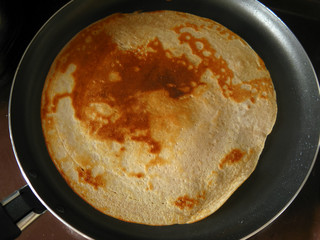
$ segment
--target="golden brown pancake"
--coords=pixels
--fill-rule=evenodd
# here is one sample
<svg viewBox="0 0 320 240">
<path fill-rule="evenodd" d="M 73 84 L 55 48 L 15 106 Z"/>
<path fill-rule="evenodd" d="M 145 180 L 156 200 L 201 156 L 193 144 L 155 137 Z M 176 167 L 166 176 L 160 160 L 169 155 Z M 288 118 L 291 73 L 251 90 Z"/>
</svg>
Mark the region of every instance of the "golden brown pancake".
<svg viewBox="0 0 320 240">
<path fill-rule="evenodd" d="M 267 136 L 271 131 L 275 122 L 277 110 L 275 91 L 268 71 L 263 62 L 251 47 L 237 35 L 214 21 L 185 13 L 170 11 L 125 14 L 114 14 L 91 25 L 80 32 L 64 47 L 53 63 L 46 79 L 42 97 L 41 114 L 43 131 L 49 153 L 57 168 L 71 188 L 94 208 L 112 217 L 126 221 L 150 225 L 164 225 L 190 223 L 200 220 L 215 212 L 250 175 L 256 166 Z"/>
</svg>

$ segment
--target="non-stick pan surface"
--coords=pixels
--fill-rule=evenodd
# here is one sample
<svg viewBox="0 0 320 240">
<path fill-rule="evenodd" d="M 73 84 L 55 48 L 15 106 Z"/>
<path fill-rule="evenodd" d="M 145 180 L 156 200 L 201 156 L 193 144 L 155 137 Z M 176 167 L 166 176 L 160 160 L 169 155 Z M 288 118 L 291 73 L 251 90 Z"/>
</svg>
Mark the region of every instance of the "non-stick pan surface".
<svg viewBox="0 0 320 240">
<path fill-rule="evenodd" d="M 298 193 L 306 180 L 313 165 L 319 144 L 320 120 L 320 100 L 318 83 L 312 66 L 304 50 L 288 28 L 269 10 L 258 2 L 253 0 L 192 0 L 153 1 L 147 0 L 107 0 L 71 1 L 49 20 L 35 37 L 24 54 L 16 73 L 12 89 L 9 110 L 10 133 L 16 157 L 23 174 L 31 188 L 45 206 L 57 217 L 71 227 L 90 237 L 101 239 L 125 238 L 150 239 L 238 239 L 248 237 L 276 218 L 291 202 Z M 40 99 L 45 78 L 51 64 L 62 47 L 79 31 L 93 22 L 116 12 L 126 12 L 159 10 L 168 9 L 187 12 L 212 19 L 219 22 L 238 34 L 252 46 L 265 62 L 271 74 L 277 94 L 278 114 L 274 130 L 268 138 L 256 170 L 250 177 L 219 210 L 204 220 L 191 224 L 155 227 L 129 223 L 114 219 L 99 212 L 90 206 L 71 190 L 57 171 L 48 154 L 42 133 L 40 115 Z"/>
</svg>

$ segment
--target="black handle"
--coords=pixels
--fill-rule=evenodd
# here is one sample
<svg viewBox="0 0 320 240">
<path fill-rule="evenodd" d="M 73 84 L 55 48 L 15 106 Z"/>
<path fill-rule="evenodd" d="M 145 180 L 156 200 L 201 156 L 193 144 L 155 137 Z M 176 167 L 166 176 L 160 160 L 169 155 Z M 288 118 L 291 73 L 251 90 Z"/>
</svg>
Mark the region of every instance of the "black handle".
<svg viewBox="0 0 320 240">
<path fill-rule="evenodd" d="M 31 189 L 26 185 L 3 200 L 1 201 L 0 210 L 0 239 L 13 239 L 18 237 L 23 229 L 25 228 L 47 210 L 46 209 L 33 193 Z"/>
</svg>

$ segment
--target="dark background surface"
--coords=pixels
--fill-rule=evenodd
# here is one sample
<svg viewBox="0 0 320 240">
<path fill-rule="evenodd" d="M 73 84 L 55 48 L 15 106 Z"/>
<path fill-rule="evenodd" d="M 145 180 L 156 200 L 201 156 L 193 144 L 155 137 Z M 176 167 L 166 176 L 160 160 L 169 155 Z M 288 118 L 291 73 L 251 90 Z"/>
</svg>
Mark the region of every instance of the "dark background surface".
<svg viewBox="0 0 320 240">
<path fill-rule="evenodd" d="M 7 109 L 10 86 L 16 69 L 23 52 L 34 35 L 49 17 L 68 1 L 64 0 L 30 1 L 12 0 L 1 0 L 0 5 L 0 168 L 1 172 L 0 179 L 0 200 L 17 189 L 26 184 L 16 163 L 11 146 L 8 129 Z M 250 239 L 258 240 L 273 239 L 320 239 L 320 165 L 319 156 L 310 176 L 304 187 L 298 196 L 288 208 L 271 224 Z M 319 78 L 320 74 L 320 0 L 262 0 L 261 2 L 275 12 L 297 37 L 307 52 Z M 29 239 L 84 239 L 61 223 L 48 211 L 24 231 L 18 239 L 24 240 Z"/>
</svg>

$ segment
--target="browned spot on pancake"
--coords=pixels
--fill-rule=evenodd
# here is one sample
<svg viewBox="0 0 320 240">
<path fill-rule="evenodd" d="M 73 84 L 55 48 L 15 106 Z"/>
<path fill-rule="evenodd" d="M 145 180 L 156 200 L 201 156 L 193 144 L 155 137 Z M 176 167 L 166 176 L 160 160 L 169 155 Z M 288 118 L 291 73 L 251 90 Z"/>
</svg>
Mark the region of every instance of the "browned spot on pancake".
<svg viewBox="0 0 320 240">
<path fill-rule="evenodd" d="M 88 169 L 92 169 L 94 166 L 94 165 L 91 161 L 91 156 L 87 155 L 89 156 L 78 156 L 76 159 L 76 160 L 79 164 L 80 166 L 84 166 Z"/>
<path fill-rule="evenodd" d="M 224 157 L 221 161 L 219 165 L 220 170 L 221 169 L 226 165 L 230 165 L 238 162 L 242 160 L 242 159 L 246 153 L 243 151 L 239 149 L 234 149 Z"/>
<path fill-rule="evenodd" d="M 115 156 L 118 158 L 122 157 L 126 149 L 125 147 L 121 147 L 117 153 L 115 153 Z"/>
<path fill-rule="evenodd" d="M 248 81 L 235 84 L 233 82 L 234 75 L 233 71 L 229 68 L 227 62 L 221 57 L 216 57 L 215 54 L 216 52 L 205 38 L 196 38 L 187 32 L 181 32 L 179 39 L 183 43 L 188 43 L 192 50 L 193 54 L 194 54 L 202 58 L 202 62 L 197 68 L 201 74 L 207 69 L 211 71 L 217 78 L 224 97 L 233 99 L 235 101 L 240 103 L 248 99 L 254 103 L 258 97 L 268 99 L 270 95 L 274 94 L 272 81 L 271 78 L 267 77 L 259 79 L 255 79 Z M 221 30 L 223 34 L 228 34 L 234 38 L 241 39 L 237 35 L 226 29 L 227 30 Z M 178 34 L 183 27 L 181 26 L 174 29 Z M 201 42 L 203 46 L 200 50 L 197 46 L 197 42 Z M 264 66 L 263 62 L 259 57 L 260 66 Z"/>
<path fill-rule="evenodd" d="M 52 104 L 53 104 L 52 111 L 52 112 L 56 112 L 58 103 L 60 100 L 61 99 L 66 97 L 70 97 L 70 94 L 68 93 L 63 93 L 61 94 L 56 94 L 53 99 Z"/>
<path fill-rule="evenodd" d="M 198 204 L 198 200 L 196 199 L 191 198 L 187 195 L 185 195 L 181 197 L 178 197 L 176 201 L 174 202 L 175 206 L 176 206 L 181 209 L 185 209 L 186 208 L 191 209 L 195 206 L 194 205 Z"/>
<path fill-rule="evenodd" d="M 222 35 L 226 35 L 229 41 L 230 40 L 239 39 L 241 40 L 239 36 L 233 32 L 228 29 L 218 25 L 218 27 L 216 28 L 218 32 Z"/>
<path fill-rule="evenodd" d="M 102 175 L 92 176 L 92 172 L 91 169 L 84 169 L 80 167 L 77 169 L 79 180 L 85 183 L 92 185 L 95 188 L 93 189 L 98 189 L 98 187 L 103 187 L 105 184 L 104 179 Z"/>
<path fill-rule="evenodd" d="M 269 99 L 270 94 L 273 94 L 273 86 L 272 82 L 270 78 L 261 78 L 259 79 L 255 79 L 250 81 L 237 84 L 233 84 L 231 80 L 229 83 L 225 82 L 221 83 L 223 87 L 224 91 L 224 95 L 233 99 L 237 102 L 242 102 L 248 99 L 253 103 L 255 103 L 257 98 Z"/>
<path fill-rule="evenodd" d="M 161 149 L 160 143 L 156 141 L 151 137 L 149 131 L 146 135 L 132 136 L 131 139 L 133 140 L 147 143 L 150 147 L 150 152 L 153 153 L 159 153 Z"/>
<path fill-rule="evenodd" d="M 204 28 L 204 25 L 201 25 L 201 26 L 191 23 L 187 22 L 185 23 L 180 25 L 173 28 L 174 31 L 178 33 L 180 33 L 180 32 L 182 28 L 191 28 L 197 31 L 198 31 L 203 28 Z"/>
<path fill-rule="evenodd" d="M 50 102 L 49 98 L 48 91 L 49 88 L 48 88 L 46 89 L 45 89 L 42 95 L 42 105 L 43 105 L 41 109 L 41 119 L 46 119 L 47 115 L 51 112 L 48 110 L 50 110 L 49 106 Z M 48 81 L 49 83 L 52 82 L 52 78 L 51 77 Z"/>
<path fill-rule="evenodd" d="M 153 183 L 149 181 L 148 184 L 148 186 L 146 190 L 153 190 L 154 188 L 153 184 L 151 184 Z"/>
<path fill-rule="evenodd" d="M 167 161 L 162 158 L 157 156 L 158 157 L 156 157 L 148 162 L 146 165 L 146 169 L 150 169 L 148 168 L 159 165 L 163 165 L 167 163 Z"/>
<path fill-rule="evenodd" d="M 198 194 L 197 197 L 199 199 L 203 199 L 204 201 L 206 193 L 204 190 Z"/>
<path fill-rule="evenodd" d="M 186 208 L 191 209 L 196 205 L 199 204 L 200 199 L 205 199 L 205 191 L 203 191 L 197 195 L 196 198 L 192 198 L 187 195 L 182 196 L 177 198 L 177 200 L 173 204 L 182 210 Z"/>
<path fill-rule="evenodd" d="M 210 177 L 209 178 L 210 180 L 208 182 L 208 186 L 211 186 L 213 184 L 215 177 L 216 174 L 217 176 L 217 172 L 216 171 L 212 171 Z"/>
<path fill-rule="evenodd" d="M 141 172 L 129 172 L 125 167 L 121 166 L 119 167 L 128 177 L 143 178 L 145 177 L 145 174 Z"/>
<path fill-rule="evenodd" d="M 127 174 L 129 175 L 128 176 L 132 177 L 141 178 L 145 177 L 145 174 L 140 172 L 139 173 L 131 172 Z"/>
<path fill-rule="evenodd" d="M 53 117 L 52 116 L 48 116 L 47 115 L 46 120 L 43 124 L 45 124 L 45 126 L 49 129 L 54 129 L 55 125 L 55 121 Z M 46 141 L 47 143 L 47 138 Z"/>
</svg>

